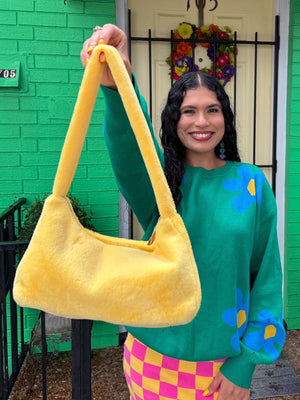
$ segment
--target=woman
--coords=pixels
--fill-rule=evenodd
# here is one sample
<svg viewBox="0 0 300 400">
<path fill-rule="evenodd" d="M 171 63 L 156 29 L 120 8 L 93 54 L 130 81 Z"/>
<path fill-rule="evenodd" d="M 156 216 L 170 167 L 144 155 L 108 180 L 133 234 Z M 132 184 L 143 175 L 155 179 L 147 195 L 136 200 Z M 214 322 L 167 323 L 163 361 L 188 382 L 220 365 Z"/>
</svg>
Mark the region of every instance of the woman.
<svg viewBox="0 0 300 400">
<path fill-rule="evenodd" d="M 228 98 L 223 88 L 212 76 L 198 72 L 187 74 L 175 83 L 169 93 L 166 105 L 162 113 L 162 137 L 163 154 L 154 137 L 153 138 L 178 210 L 181 214 L 190 237 L 202 287 L 202 304 L 196 317 L 188 325 L 156 329 L 127 327 L 129 332 L 124 351 L 124 369 L 131 397 L 135 400 L 142 399 L 194 399 L 249 400 L 249 390 L 255 366 L 260 363 L 271 363 L 278 357 L 284 343 L 285 335 L 282 320 L 282 279 L 276 229 L 276 203 L 271 189 L 260 169 L 252 165 L 240 163 L 236 142 L 236 134 L 233 124 L 233 116 Z M 120 190 L 135 213 L 145 232 L 145 240 L 149 238 L 159 217 L 154 194 L 133 133 L 111 75 L 107 66 L 102 82 L 102 88 L 106 104 L 104 131 L 107 145 Z M 151 130 L 152 129 L 145 101 L 140 95 L 130 65 L 125 34 L 113 25 L 107 25 L 97 30 L 84 44 L 81 57 L 83 66 L 100 39 L 118 49 L 131 77 L 142 108 Z"/>
</svg>

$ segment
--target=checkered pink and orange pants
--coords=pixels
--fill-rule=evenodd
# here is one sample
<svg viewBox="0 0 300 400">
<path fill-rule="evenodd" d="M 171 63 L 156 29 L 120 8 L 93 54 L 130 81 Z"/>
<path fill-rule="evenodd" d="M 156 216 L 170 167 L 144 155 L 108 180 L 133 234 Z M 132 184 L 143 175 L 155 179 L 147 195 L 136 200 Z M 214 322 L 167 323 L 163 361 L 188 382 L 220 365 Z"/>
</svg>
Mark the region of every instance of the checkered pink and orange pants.
<svg viewBox="0 0 300 400">
<path fill-rule="evenodd" d="M 130 400 L 168 400 L 172 399 L 181 400 L 217 400 L 218 392 L 204 398 L 203 394 L 219 371 L 221 366 L 225 360 L 221 360 L 208 362 L 192 362 L 171 358 L 163 355 L 149 348 L 136 339 L 129 333 L 124 346 L 124 355 L 123 366 L 130 394 Z"/>
</svg>

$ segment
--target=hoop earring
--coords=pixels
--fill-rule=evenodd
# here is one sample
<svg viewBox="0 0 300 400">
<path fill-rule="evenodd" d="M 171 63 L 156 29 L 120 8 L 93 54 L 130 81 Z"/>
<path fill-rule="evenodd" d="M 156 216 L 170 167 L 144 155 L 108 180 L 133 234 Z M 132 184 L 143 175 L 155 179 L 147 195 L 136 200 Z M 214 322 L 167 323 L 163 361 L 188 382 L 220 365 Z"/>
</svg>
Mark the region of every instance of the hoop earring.
<svg viewBox="0 0 300 400">
<path fill-rule="evenodd" d="M 225 150 L 225 146 L 223 140 L 220 144 L 220 147 L 219 152 L 220 150 L 219 158 L 223 160 L 226 158 Z"/>
</svg>

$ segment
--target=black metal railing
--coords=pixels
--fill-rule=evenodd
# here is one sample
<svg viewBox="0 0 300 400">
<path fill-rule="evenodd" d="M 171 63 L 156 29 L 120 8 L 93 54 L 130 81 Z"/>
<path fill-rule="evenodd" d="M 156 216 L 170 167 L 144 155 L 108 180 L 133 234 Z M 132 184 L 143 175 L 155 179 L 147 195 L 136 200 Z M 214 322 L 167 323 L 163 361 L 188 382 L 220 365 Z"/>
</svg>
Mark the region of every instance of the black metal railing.
<svg viewBox="0 0 300 400">
<path fill-rule="evenodd" d="M 18 260 L 18 254 L 22 251 L 26 250 L 29 242 L 18 242 L 16 239 L 21 227 L 21 206 L 26 203 L 26 198 L 21 198 L 0 215 L 0 340 L 0 400 L 7 400 L 15 383 L 24 360 L 29 348 L 29 344 L 24 341 L 24 313 L 22 308 L 18 307 L 13 298 L 12 290 L 16 267 Z M 91 335 L 92 321 L 72 320 L 72 400 L 91 400 Z M 46 332 L 45 313 L 41 311 L 40 316 L 41 340 L 41 362 L 40 366 L 42 373 L 42 379 L 41 383 L 43 400 L 47 400 L 47 347 Z"/>
</svg>

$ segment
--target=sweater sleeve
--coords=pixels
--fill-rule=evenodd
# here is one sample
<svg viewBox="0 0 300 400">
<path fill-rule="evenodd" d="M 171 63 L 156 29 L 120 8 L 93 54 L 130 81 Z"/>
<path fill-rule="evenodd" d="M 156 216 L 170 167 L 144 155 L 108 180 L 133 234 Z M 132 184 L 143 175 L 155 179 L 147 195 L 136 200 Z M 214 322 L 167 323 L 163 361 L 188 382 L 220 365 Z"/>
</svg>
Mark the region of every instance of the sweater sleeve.
<svg viewBox="0 0 300 400">
<path fill-rule="evenodd" d="M 135 136 L 125 110 L 120 96 L 118 92 L 101 86 L 104 95 L 105 103 L 104 128 L 104 134 L 110 158 L 119 189 L 133 211 L 145 231 L 154 213 L 158 211 L 155 197 L 149 176 L 138 146 Z M 158 155 L 161 162 L 163 165 L 163 154 L 153 133 L 153 129 L 147 109 L 147 105 L 145 100 L 140 94 L 134 75 L 133 78 L 134 88 L 143 112 L 151 132 Z"/>
<path fill-rule="evenodd" d="M 230 358 L 221 366 L 221 371 L 225 377 L 237 385 L 246 388 L 250 388 L 252 376 L 257 364 L 270 364 L 276 360 L 279 356 L 283 346 L 285 338 L 285 330 L 283 325 L 282 310 L 282 271 L 280 259 L 277 235 L 277 212 L 275 199 L 272 191 L 267 182 L 263 186 L 259 186 L 261 190 L 257 206 L 255 235 L 252 256 L 250 274 L 250 281 L 251 285 L 250 292 L 249 312 L 246 330 L 240 340 L 240 354 L 235 357 Z"/>
</svg>

